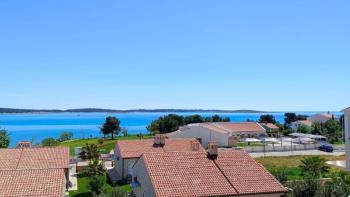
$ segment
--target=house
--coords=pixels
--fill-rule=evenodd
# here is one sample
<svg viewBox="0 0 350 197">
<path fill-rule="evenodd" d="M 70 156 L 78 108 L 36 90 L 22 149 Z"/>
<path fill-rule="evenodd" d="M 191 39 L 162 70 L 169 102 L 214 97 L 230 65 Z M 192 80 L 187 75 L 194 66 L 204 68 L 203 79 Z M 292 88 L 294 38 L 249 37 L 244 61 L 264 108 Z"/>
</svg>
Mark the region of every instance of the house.
<svg viewBox="0 0 350 197">
<path fill-rule="evenodd" d="M 130 179 L 132 174 L 132 167 L 137 159 L 145 152 L 163 152 L 182 151 L 189 152 L 187 151 L 201 152 L 205 152 L 204 148 L 200 144 L 197 140 L 193 138 L 181 139 L 165 139 L 165 135 L 156 135 L 154 139 L 136 140 L 122 140 L 117 142 L 114 151 L 114 170 L 109 171 L 109 175 L 112 181 L 125 180 Z"/>
<path fill-rule="evenodd" d="M 179 138 L 195 138 L 199 140 L 204 146 L 207 145 L 209 141 L 214 141 L 218 142 L 218 145 L 223 147 L 230 146 L 234 146 L 236 142 L 240 141 L 240 138 L 244 138 L 259 137 L 266 136 L 266 130 L 259 123 L 253 122 L 243 122 L 239 123 L 225 122 L 217 122 L 213 123 L 204 123 L 190 124 L 182 127 L 177 131 L 167 134 L 168 137 L 172 139 Z"/>
<path fill-rule="evenodd" d="M 279 135 L 279 127 L 274 124 L 270 123 L 260 123 L 261 126 L 265 128 L 267 134 L 272 137 L 278 137 Z"/>
<path fill-rule="evenodd" d="M 293 130 L 291 131 L 297 132 L 300 126 L 303 125 L 310 128 L 312 127 L 313 122 L 312 122 L 308 120 L 299 120 L 294 122 L 293 122 L 288 126 Z"/>
<path fill-rule="evenodd" d="M 61 197 L 65 196 L 67 188 L 66 187 L 69 180 L 69 149 L 66 147 L 56 147 L 52 148 L 20 148 L 0 149 L 0 197 L 29 196 L 37 197 L 41 196 L 52 197 Z"/>
<path fill-rule="evenodd" d="M 346 168 L 349 172 L 350 170 L 350 107 L 348 108 L 347 108 L 342 111 L 344 114 L 344 130 L 346 146 Z"/>
<path fill-rule="evenodd" d="M 328 113 L 326 114 L 316 114 L 311 116 L 307 118 L 307 120 L 313 123 L 317 123 L 316 122 L 320 123 L 324 123 L 329 120 L 333 119 L 337 119 L 336 118 L 333 114 Z"/>
<path fill-rule="evenodd" d="M 287 192 L 287 189 L 274 178 L 262 165 L 258 163 L 243 150 L 218 150 L 216 142 L 209 142 L 209 146 L 208 153 L 204 152 L 161 152 L 145 153 L 138 159 L 133 167 L 133 179 L 132 183 L 133 193 L 136 197 L 164 197 L 187 196 L 239 196 L 260 197 L 264 196 L 275 197 L 279 197 Z"/>
</svg>

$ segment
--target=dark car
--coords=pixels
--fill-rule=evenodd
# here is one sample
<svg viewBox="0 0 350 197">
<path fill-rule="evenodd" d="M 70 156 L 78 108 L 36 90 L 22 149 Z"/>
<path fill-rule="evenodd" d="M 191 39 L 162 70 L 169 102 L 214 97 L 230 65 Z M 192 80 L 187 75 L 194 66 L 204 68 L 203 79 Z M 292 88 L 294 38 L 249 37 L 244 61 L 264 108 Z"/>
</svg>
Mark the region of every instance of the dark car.
<svg viewBox="0 0 350 197">
<path fill-rule="evenodd" d="M 324 144 L 318 147 L 320 148 L 317 148 L 321 151 L 328 152 L 333 152 L 333 146 L 329 144 Z"/>
</svg>

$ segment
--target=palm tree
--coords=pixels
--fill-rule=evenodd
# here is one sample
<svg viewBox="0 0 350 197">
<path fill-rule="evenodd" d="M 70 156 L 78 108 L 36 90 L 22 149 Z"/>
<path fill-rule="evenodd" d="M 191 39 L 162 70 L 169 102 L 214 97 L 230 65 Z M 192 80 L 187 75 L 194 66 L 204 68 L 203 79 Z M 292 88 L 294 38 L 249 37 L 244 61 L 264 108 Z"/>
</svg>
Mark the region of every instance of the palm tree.
<svg viewBox="0 0 350 197">
<path fill-rule="evenodd" d="M 100 159 L 99 158 L 100 155 L 98 146 L 95 144 L 86 143 L 79 154 L 79 158 L 81 158 L 83 160 L 89 160 L 90 162 L 90 163 L 94 160 Z"/>
<path fill-rule="evenodd" d="M 121 130 L 120 124 L 120 120 L 118 118 L 109 116 L 109 117 L 106 118 L 105 122 L 102 127 L 101 130 L 101 131 L 104 135 L 109 134 L 111 134 L 112 135 L 112 139 L 114 139 L 114 134 L 119 135 L 119 133 Z"/>
<path fill-rule="evenodd" d="M 327 167 L 326 161 L 325 159 L 319 156 L 309 156 L 311 157 L 307 157 L 302 160 L 301 161 L 300 167 L 303 173 L 305 173 L 313 177 L 321 177 L 322 175 L 323 174 L 328 172 L 330 167 L 328 165 Z"/>
</svg>

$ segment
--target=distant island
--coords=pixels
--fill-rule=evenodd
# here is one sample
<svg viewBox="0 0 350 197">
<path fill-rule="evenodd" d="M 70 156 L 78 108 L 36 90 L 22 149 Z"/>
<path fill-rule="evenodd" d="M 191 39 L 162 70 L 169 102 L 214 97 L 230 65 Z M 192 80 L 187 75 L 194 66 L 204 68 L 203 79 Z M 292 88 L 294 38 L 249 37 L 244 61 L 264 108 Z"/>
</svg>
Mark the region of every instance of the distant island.
<svg viewBox="0 0 350 197">
<path fill-rule="evenodd" d="M 215 113 L 264 113 L 264 111 L 250 110 L 227 110 L 205 109 L 141 109 L 119 110 L 109 109 L 93 108 L 89 108 L 69 109 L 65 110 L 55 109 L 26 109 L 6 108 L 0 108 L 0 113 L 63 113 L 67 112 L 76 113 L 91 113 L 95 112 L 116 113 L 121 113 L 142 112 L 167 112 L 172 113 L 191 112 L 206 113 L 204 112 Z"/>
</svg>

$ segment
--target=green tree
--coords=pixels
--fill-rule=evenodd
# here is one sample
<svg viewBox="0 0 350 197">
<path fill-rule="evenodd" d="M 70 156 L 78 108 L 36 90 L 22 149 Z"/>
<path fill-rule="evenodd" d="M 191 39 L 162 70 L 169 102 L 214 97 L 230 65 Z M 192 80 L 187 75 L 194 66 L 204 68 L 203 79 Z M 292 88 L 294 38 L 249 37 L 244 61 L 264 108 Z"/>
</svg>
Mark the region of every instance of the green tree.
<svg viewBox="0 0 350 197">
<path fill-rule="evenodd" d="M 290 187 L 292 190 L 292 196 L 295 197 L 316 197 L 322 186 L 318 180 L 311 176 L 307 176 L 303 181 L 298 181 L 293 183 Z"/>
<path fill-rule="evenodd" d="M 331 175 L 332 180 L 331 182 L 327 182 L 324 186 L 320 196 L 325 197 L 348 197 L 350 194 L 350 176 L 347 172 L 343 171 L 339 171 L 341 172 L 333 172 Z"/>
<path fill-rule="evenodd" d="M 81 158 L 83 160 L 89 160 L 89 161 L 91 164 L 93 160 L 98 160 L 100 155 L 99 149 L 97 145 L 95 144 L 90 143 L 86 143 L 84 147 L 82 147 L 82 149 L 80 153 L 79 154 L 79 158 Z"/>
<path fill-rule="evenodd" d="M 274 116 L 269 114 L 264 114 L 266 115 L 261 115 L 259 119 L 259 123 L 270 123 L 275 124 L 276 122 L 275 118 Z"/>
<path fill-rule="evenodd" d="M 297 120 L 297 115 L 294 113 L 285 113 L 284 116 L 285 124 L 289 125 L 290 124 L 293 122 L 297 121 L 298 119 Z"/>
<path fill-rule="evenodd" d="M 114 187 L 116 188 L 113 188 L 111 192 L 110 192 L 105 196 L 112 197 L 127 197 L 128 195 L 128 193 L 126 191 L 119 187 Z"/>
<path fill-rule="evenodd" d="M 73 133 L 71 132 L 62 132 L 60 135 L 59 139 L 57 140 L 61 142 L 71 140 L 73 136 Z"/>
<path fill-rule="evenodd" d="M 10 138 L 6 130 L 2 129 L 1 131 L 0 129 L 0 148 L 7 148 L 9 146 L 10 142 Z"/>
<path fill-rule="evenodd" d="M 41 145 L 45 147 L 54 146 L 58 146 L 59 144 L 59 143 L 56 139 L 52 138 L 46 138 L 42 140 Z"/>
<path fill-rule="evenodd" d="M 104 176 L 94 175 L 95 176 L 90 176 L 89 178 L 88 185 L 91 192 L 93 192 L 93 193 L 98 195 L 99 194 L 103 191 L 103 186 L 105 185 L 106 181 Z"/>
<path fill-rule="evenodd" d="M 339 141 L 341 139 L 342 139 L 343 132 L 342 131 L 342 127 L 340 123 L 340 122 L 331 119 L 331 120 L 326 121 L 324 124 L 324 131 L 326 134 L 326 136 L 330 142 Z"/>
<path fill-rule="evenodd" d="M 311 132 L 311 128 L 305 125 L 301 124 L 298 126 L 298 131 L 301 133 L 303 133 L 307 134 Z"/>
<path fill-rule="evenodd" d="M 84 169 L 84 173 L 89 176 L 96 175 L 101 175 L 105 174 L 106 171 L 105 170 L 101 162 L 100 164 L 98 159 L 97 161 L 96 159 L 89 163 L 89 165 Z"/>
<path fill-rule="evenodd" d="M 309 175 L 313 177 L 318 178 L 322 177 L 322 175 L 328 172 L 329 172 L 330 167 L 326 164 L 326 160 L 323 158 L 319 156 L 308 156 L 310 157 L 305 157 L 305 158 L 301 160 L 301 164 L 299 166 L 304 174 Z"/>
<path fill-rule="evenodd" d="M 101 132 L 105 135 L 103 136 L 111 134 L 112 135 L 112 139 L 114 139 L 114 135 L 119 135 L 119 134 L 121 130 L 120 124 L 120 120 L 118 118 L 109 116 L 109 117 L 106 118 L 105 122 L 102 127 L 101 130 Z"/>
</svg>

